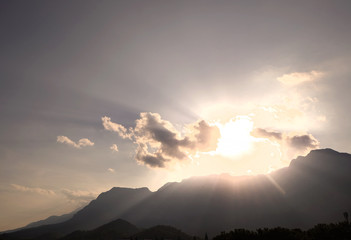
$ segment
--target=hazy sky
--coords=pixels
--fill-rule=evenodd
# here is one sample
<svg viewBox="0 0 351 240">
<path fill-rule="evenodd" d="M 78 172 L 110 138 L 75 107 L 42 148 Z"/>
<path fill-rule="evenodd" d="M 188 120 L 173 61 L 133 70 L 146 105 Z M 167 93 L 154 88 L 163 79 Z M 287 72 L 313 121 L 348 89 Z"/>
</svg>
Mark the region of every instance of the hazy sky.
<svg viewBox="0 0 351 240">
<path fill-rule="evenodd" d="M 334 0 L 298 1 L 105 1 L 12 1 L 1 0 L 0 8 L 0 230 L 15 228 L 51 215 L 67 213 L 114 186 L 139 187 L 146 186 L 154 191 L 168 181 L 178 181 L 186 177 L 226 172 L 236 175 L 265 173 L 288 165 L 291 158 L 307 153 L 310 149 L 327 147 L 350 153 L 351 139 L 350 103 L 351 71 L 351 2 Z"/>
</svg>

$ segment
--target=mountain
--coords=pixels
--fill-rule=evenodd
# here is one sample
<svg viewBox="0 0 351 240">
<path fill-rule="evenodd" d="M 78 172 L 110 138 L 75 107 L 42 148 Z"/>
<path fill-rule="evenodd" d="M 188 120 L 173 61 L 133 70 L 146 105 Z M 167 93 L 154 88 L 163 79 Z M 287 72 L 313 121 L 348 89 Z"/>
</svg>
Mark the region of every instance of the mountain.
<svg viewBox="0 0 351 240">
<path fill-rule="evenodd" d="M 80 208 L 78 209 L 73 211 L 69 213 L 58 216 L 51 216 L 45 219 L 30 223 L 27 225 L 26 226 L 11 230 L 9 230 L 1 233 L 9 233 L 19 231 L 25 229 L 32 228 L 45 225 L 54 224 L 64 222 L 70 219 L 74 216 L 74 214 L 80 210 Z"/>
<path fill-rule="evenodd" d="M 127 239 L 162 239 L 185 240 L 191 240 L 192 237 L 173 227 L 169 226 L 163 226 L 161 225 L 152 227 L 148 229 L 139 229 L 135 226 L 128 222 L 121 219 L 118 219 L 111 222 L 93 230 L 89 231 L 76 231 L 58 240 L 104 240 Z"/>
<path fill-rule="evenodd" d="M 99 227 L 91 231 L 76 231 L 60 239 L 61 240 L 76 240 L 80 239 L 91 240 L 97 240 L 101 239 L 105 240 L 124 239 L 130 238 L 132 236 L 138 233 L 139 229 L 135 226 L 128 222 L 121 219 L 118 219 Z"/>
<path fill-rule="evenodd" d="M 77 211 L 75 211 L 70 213 L 58 216 L 51 216 L 43 220 L 40 220 L 29 224 L 24 227 L 25 228 L 29 228 L 36 227 L 44 225 L 60 223 L 68 220 L 72 218 Z"/>
<path fill-rule="evenodd" d="M 204 236 L 205 232 L 209 233 L 210 237 L 222 231 L 237 228 L 245 228 L 254 229 L 264 227 L 269 227 L 308 228 L 320 222 L 334 222 L 342 220 L 342 213 L 351 210 L 351 155 L 346 153 L 340 153 L 330 149 L 313 150 L 305 157 L 299 157 L 291 161 L 290 166 L 265 175 L 233 177 L 227 174 L 215 175 L 204 177 L 194 177 L 178 182 L 166 184 L 156 192 L 151 192 L 145 188 L 137 189 L 115 188 L 102 194 L 66 222 L 24 230 L 10 234 L 12 237 L 28 238 L 50 233 L 54 236 L 67 234 L 76 230 L 88 230 L 93 229 L 114 219 L 121 218 L 133 223 L 140 227 L 147 228 L 157 225 L 170 225 L 194 235 Z"/>
<path fill-rule="evenodd" d="M 236 228 L 248 228 L 253 229 L 261 227 L 275 227 L 275 226 L 308 228 L 320 222 L 334 222 L 342 219 L 342 213 L 351 209 L 351 155 L 329 149 L 313 151 L 305 157 L 299 157 L 291 162 L 290 166 L 266 175 L 234 177 L 226 174 L 203 177 L 194 177 L 181 182 L 169 184 L 153 194 L 141 204 L 127 212 L 121 217 L 138 225 L 147 227 L 158 224 L 165 224 L 174 226 L 192 234 L 198 234 L 202 236 L 205 231 L 213 234 L 225 230 Z"/>
<path fill-rule="evenodd" d="M 136 234 L 131 238 L 136 239 L 164 239 L 183 240 L 190 240 L 193 238 L 192 237 L 173 227 L 169 226 L 161 225 L 157 225 L 159 226 L 152 227 L 148 229 L 142 231 Z"/>
<path fill-rule="evenodd" d="M 77 230 L 91 230 L 116 219 L 126 211 L 138 205 L 151 195 L 152 193 L 149 189 L 145 188 L 129 189 L 131 188 L 120 188 L 116 187 L 106 192 L 102 193 L 94 200 L 81 210 L 76 213 L 72 218 L 64 222 L 56 224 L 45 225 L 28 229 L 24 229 L 13 233 L 5 234 L 5 236 L 19 239 L 34 238 L 44 235 L 49 239 L 61 237 Z M 46 233 L 51 233 L 51 235 L 47 237 Z"/>
</svg>

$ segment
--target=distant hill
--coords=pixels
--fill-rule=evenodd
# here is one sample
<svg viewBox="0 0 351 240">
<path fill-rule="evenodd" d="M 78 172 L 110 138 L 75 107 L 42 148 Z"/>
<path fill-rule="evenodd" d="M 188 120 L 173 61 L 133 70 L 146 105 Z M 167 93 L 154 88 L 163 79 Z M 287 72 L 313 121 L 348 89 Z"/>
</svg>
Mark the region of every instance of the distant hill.
<svg viewBox="0 0 351 240">
<path fill-rule="evenodd" d="M 115 187 L 107 192 L 102 193 L 94 200 L 81 210 L 76 213 L 71 219 L 61 223 L 41 226 L 22 230 L 5 235 L 20 239 L 34 238 L 49 233 L 55 238 L 64 236 L 76 230 L 91 230 L 116 219 L 126 211 L 141 203 L 144 200 L 149 197 L 152 193 L 149 189 L 145 188 L 132 189 Z"/>
<path fill-rule="evenodd" d="M 29 228 L 36 227 L 44 225 L 60 223 L 68 220 L 72 218 L 77 211 L 75 211 L 70 213 L 58 216 L 51 216 L 43 220 L 40 220 L 29 224 L 25 226 L 25 228 Z"/>
<path fill-rule="evenodd" d="M 66 222 L 24 230 L 10 234 L 13 237 L 27 238 L 49 233 L 62 236 L 76 230 L 90 230 L 107 223 L 114 219 L 121 218 L 133 223 L 142 228 L 149 228 L 156 225 L 170 225 L 193 235 L 204 236 L 205 232 L 209 233 L 210 237 L 224 230 L 239 228 L 255 229 L 265 227 L 309 228 L 318 223 L 338 222 L 342 217 L 342 212 L 351 210 L 351 155 L 346 153 L 340 153 L 330 149 L 313 150 L 305 157 L 298 157 L 291 162 L 290 166 L 265 175 L 234 177 L 226 174 L 203 177 L 194 177 L 186 179 L 179 183 L 168 183 L 154 193 L 145 188 L 138 189 L 114 188 L 102 194 Z"/>
<path fill-rule="evenodd" d="M 64 222 L 72 218 L 77 211 L 81 209 L 77 209 L 77 210 L 71 212 L 67 214 L 65 214 L 58 216 L 51 216 L 45 219 L 34 222 L 31 223 L 23 227 L 3 232 L 1 233 L 9 233 L 18 231 L 30 228 L 38 227 L 40 226 L 53 224 L 60 223 Z"/>
</svg>

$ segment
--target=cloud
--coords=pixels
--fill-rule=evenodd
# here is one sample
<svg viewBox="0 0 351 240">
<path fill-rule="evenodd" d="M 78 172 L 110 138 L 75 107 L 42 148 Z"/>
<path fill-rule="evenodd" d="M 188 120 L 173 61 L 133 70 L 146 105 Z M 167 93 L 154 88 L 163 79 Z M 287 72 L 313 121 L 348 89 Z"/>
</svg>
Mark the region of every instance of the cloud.
<svg viewBox="0 0 351 240">
<path fill-rule="evenodd" d="M 43 195 L 55 195 L 55 192 L 51 190 L 35 187 L 29 187 L 21 185 L 15 184 L 11 184 L 11 186 L 15 189 L 19 191 L 26 192 L 35 193 Z"/>
<path fill-rule="evenodd" d="M 257 128 L 253 130 L 251 134 L 252 136 L 260 138 L 266 138 L 270 139 L 272 138 L 276 140 L 281 140 L 282 138 L 282 133 L 279 132 L 269 131 L 266 130 L 261 128 Z"/>
<path fill-rule="evenodd" d="M 78 143 L 75 142 L 68 138 L 69 137 L 63 136 L 57 136 L 57 142 L 66 144 L 72 146 L 76 148 L 79 148 L 89 146 L 93 146 L 94 144 L 93 142 L 86 138 L 83 138 L 78 141 Z"/>
<path fill-rule="evenodd" d="M 103 126 L 106 130 L 116 132 L 123 138 L 125 139 L 128 138 L 130 139 L 131 137 L 131 133 L 128 133 L 128 130 L 123 126 L 119 124 L 112 122 L 111 123 L 111 118 L 105 116 L 101 118 Z"/>
<path fill-rule="evenodd" d="M 110 117 L 102 117 L 103 126 L 108 130 L 113 129 L 123 138 L 130 138 L 137 146 L 135 157 L 137 161 L 151 167 L 157 167 L 161 168 L 166 167 L 166 163 L 188 159 L 190 155 L 199 152 L 208 152 L 216 149 L 218 140 L 220 133 L 217 126 L 210 126 L 206 121 L 200 121 L 190 125 L 186 128 L 187 132 L 184 137 L 174 127 L 169 121 L 163 120 L 158 113 L 142 112 L 139 119 L 137 119 L 135 128 L 127 130 L 126 128 L 119 124 L 111 122 Z"/>
<path fill-rule="evenodd" d="M 306 134 L 304 135 L 298 135 L 290 137 L 288 137 L 288 139 L 289 145 L 296 149 L 304 151 L 318 148 L 319 144 L 318 140 L 314 138 L 311 134 Z"/>
<path fill-rule="evenodd" d="M 60 192 L 70 201 L 72 202 L 85 203 L 90 201 L 95 198 L 97 194 L 92 192 L 79 190 L 76 190 L 62 189 Z"/>
<path fill-rule="evenodd" d="M 11 187 L 17 191 L 23 192 L 26 193 L 31 193 L 43 195 L 48 196 L 63 197 L 67 199 L 71 202 L 80 205 L 85 204 L 90 201 L 94 199 L 99 194 L 93 192 L 77 190 L 64 189 L 56 190 L 57 191 L 36 187 L 29 187 L 21 185 L 15 184 L 11 184 Z"/>
<path fill-rule="evenodd" d="M 116 171 L 112 168 L 108 168 L 107 170 L 112 173 L 114 173 Z"/>
<path fill-rule="evenodd" d="M 289 159 L 298 155 L 305 154 L 314 149 L 319 148 L 319 141 L 315 137 L 310 134 L 306 133 L 299 134 L 295 133 L 284 133 L 273 131 L 269 131 L 265 129 L 259 128 L 255 128 L 251 133 L 251 135 L 257 138 L 265 138 L 280 144 L 284 149 L 285 147 Z"/>
<path fill-rule="evenodd" d="M 115 144 L 114 144 L 109 148 L 114 152 L 118 152 L 119 150 L 117 145 Z"/>
<path fill-rule="evenodd" d="M 287 85 L 296 85 L 305 82 L 309 82 L 314 81 L 320 78 L 324 75 L 324 73 L 316 71 L 313 71 L 309 72 L 296 72 L 288 74 L 284 74 L 283 76 L 277 78 L 277 80 Z"/>
</svg>

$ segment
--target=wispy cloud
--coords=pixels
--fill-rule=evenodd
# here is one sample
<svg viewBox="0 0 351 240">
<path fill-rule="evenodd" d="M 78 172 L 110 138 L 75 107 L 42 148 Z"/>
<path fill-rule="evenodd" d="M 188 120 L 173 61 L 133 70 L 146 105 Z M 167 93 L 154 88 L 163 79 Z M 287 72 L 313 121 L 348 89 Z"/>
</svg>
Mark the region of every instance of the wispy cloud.
<svg viewBox="0 0 351 240">
<path fill-rule="evenodd" d="M 77 190 L 63 189 L 59 192 L 62 193 L 68 200 L 73 202 L 84 203 L 88 202 L 92 200 L 96 197 L 97 193 L 92 192 L 88 191 Z"/>
<path fill-rule="evenodd" d="M 84 138 L 80 139 L 77 143 L 68 138 L 69 137 L 63 136 L 57 136 L 57 142 L 65 144 L 72 146 L 76 148 L 79 148 L 89 146 L 93 146 L 94 144 L 95 143 L 89 140 L 90 139 Z"/>
<path fill-rule="evenodd" d="M 12 187 L 16 190 L 24 192 L 35 193 L 43 195 L 55 195 L 56 193 L 54 191 L 42 188 L 36 187 L 29 187 L 21 185 L 15 184 L 11 184 Z"/>
<path fill-rule="evenodd" d="M 185 136 L 175 129 L 173 125 L 169 121 L 163 120 L 158 113 L 142 112 L 144 113 L 140 113 L 140 118 L 136 120 L 136 126 L 128 130 L 123 126 L 119 124 L 111 122 L 110 118 L 106 116 L 102 118 L 103 127 L 107 130 L 116 132 L 123 138 L 130 138 L 137 146 L 135 158 L 138 162 L 145 164 L 151 167 L 157 167 L 162 168 L 172 161 L 179 161 L 189 159 L 189 156 L 198 152 L 207 152 L 215 150 L 220 136 L 220 132 L 217 126 L 212 126 L 203 120 L 187 126 Z"/>
<path fill-rule="evenodd" d="M 22 192 L 31 193 L 49 196 L 54 196 L 58 197 L 59 196 L 64 197 L 70 201 L 75 203 L 82 204 L 87 202 L 93 199 L 97 196 L 98 193 L 87 191 L 77 190 L 63 189 L 54 191 L 54 190 L 37 187 L 30 187 L 17 184 L 11 184 L 12 189 Z"/>
<path fill-rule="evenodd" d="M 312 71 L 308 72 L 294 72 L 289 74 L 285 74 L 282 76 L 277 78 L 277 80 L 287 85 L 296 85 L 305 82 L 309 82 L 314 81 L 320 78 L 324 75 L 324 73 L 316 71 Z"/>
<path fill-rule="evenodd" d="M 117 145 L 115 144 L 114 144 L 109 148 L 114 152 L 118 152 L 119 150 Z"/>
</svg>

